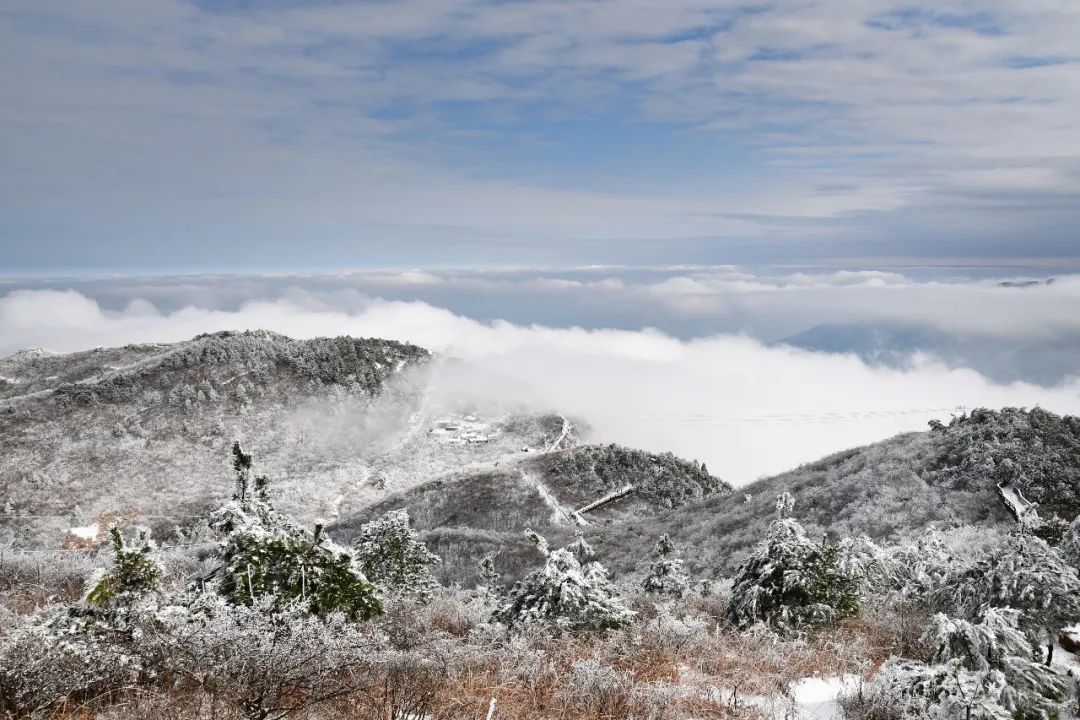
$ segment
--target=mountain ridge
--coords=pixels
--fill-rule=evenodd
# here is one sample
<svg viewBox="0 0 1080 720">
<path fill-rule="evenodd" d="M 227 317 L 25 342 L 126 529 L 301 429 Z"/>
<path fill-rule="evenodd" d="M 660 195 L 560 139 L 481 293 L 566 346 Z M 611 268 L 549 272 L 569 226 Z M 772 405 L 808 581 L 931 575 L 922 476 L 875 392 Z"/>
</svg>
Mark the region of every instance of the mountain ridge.
<svg viewBox="0 0 1080 720">
<path fill-rule="evenodd" d="M 498 551 L 500 571 L 512 578 L 533 558 L 523 531 L 538 530 L 560 543 L 581 531 L 613 572 L 634 574 L 662 533 L 687 549 L 687 567 L 715 578 L 732 572 L 772 519 L 774 497 L 786 492 L 796 499 L 795 515 L 813 535 L 856 536 L 889 542 L 929 529 L 970 523 L 1002 527 L 1013 521 L 996 491 L 1006 481 L 1051 512 L 1070 520 L 1080 509 L 1080 419 L 1035 409 L 975 410 L 948 423 L 839 452 L 735 490 L 696 461 L 614 445 L 589 444 L 571 419 L 537 408 L 486 415 L 478 409 L 430 407 L 426 385 L 433 355 L 420 347 L 388 341 L 342 337 L 296 340 L 263 331 L 213 333 L 172 345 L 145 344 L 59 355 L 28 353 L 0 359 L 0 376 L 19 380 L 0 401 L 0 486 L 0 539 L 15 545 L 57 546 L 69 531 L 111 518 L 130 523 L 152 520 L 160 537 L 192 523 L 228 494 L 228 446 L 239 438 L 253 453 L 260 471 L 274 477 L 279 506 L 302 522 L 324 521 L 336 538 L 347 543 L 363 523 L 390 509 L 407 508 L 431 549 L 444 556 L 442 581 L 471 583 L 479 556 Z M 634 490 L 581 518 L 574 511 L 629 484 Z"/>
</svg>

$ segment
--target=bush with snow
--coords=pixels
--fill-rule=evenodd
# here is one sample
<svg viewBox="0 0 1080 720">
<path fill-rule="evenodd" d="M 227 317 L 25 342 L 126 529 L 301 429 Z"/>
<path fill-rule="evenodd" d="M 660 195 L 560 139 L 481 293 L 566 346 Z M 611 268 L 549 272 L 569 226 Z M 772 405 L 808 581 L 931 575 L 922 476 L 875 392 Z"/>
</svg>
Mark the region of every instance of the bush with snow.
<svg viewBox="0 0 1080 720">
<path fill-rule="evenodd" d="M 534 571 L 512 588 L 502 607 L 495 612 L 494 618 L 510 627 L 542 623 L 574 631 L 612 629 L 628 625 L 635 617 L 610 580 L 604 567 L 591 559 L 594 550 L 580 537 L 565 548 L 551 550 L 545 539 L 531 531 L 529 535 L 545 559 L 543 567 Z"/>
<path fill-rule="evenodd" d="M 652 594 L 677 598 L 681 597 L 689 591 L 691 581 L 683 568 L 683 561 L 675 556 L 675 548 L 666 532 L 656 544 L 654 552 L 655 558 L 651 564 L 649 571 L 642 583 L 643 590 Z"/>
<path fill-rule="evenodd" d="M 126 541 L 118 527 L 113 525 L 109 530 L 114 556 L 112 568 L 108 571 L 92 586 L 85 599 L 88 604 L 98 607 L 104 607 L 136 599 L 154 590 L 159 583 L 162 573 L 162 567 L 150 555 L 156 547 L 146 528 L 138 528 L 133 543 Z"/>
<path fill-rule="evenodd" d="M 357 559 L 349 552 L 326 538 L 318 524 L 311 533 L 277 513 L 269 500 L 267 478 L 251 474 L 252 459 L 237 443 L 233 445 L 234 466 L 237 476 L 235 493 L 230 501 L 211 515 L 211 527 L 226 535 L 219 547 L 221 565 L 210 577 L 198 580 L 198 590 L 212 589 L 232 603 L 250 605 L 263 596 L 273 597 L 279 605 L 300 601 L 312 614 L 323 615 L 340 612 L 353 620 L 365 620 L 380 614 L 382 609 L 373 585 L 367 580 Z"/>
<path fill-rule="evenodd" d="M 611 717 L 626 716 L 626 704 L 634 684 L 631 674 L 601 663 L 597 659 L 589 658 L 573 662 L 567 673 L 560 679 L 558 695 L 561 700 L 579 713 L 593 715 L 597 717 Z"/>
<path fill-rule="evenodd" d="M 385 595 L 392 597 L 407 597 L 423 601 L 429 601 L 439 585 L 430 569 L 441 562 L 439 557 L 428 550 L 417 534 L 411 527 L 407 510 L 399 509 L 387 513 L 377 520 L 364 524 L 354 545 L 357 562 L 369 581 L 374 582 Z"/>
<path fill-rule="evenodd" d="M 20 712 L 31 717 L 43 715 L 60 704 L 71 704 L 125 687 L 136 681 L 143 669 L 140 659 L 125 651 L 130 641 L 130 634 L 112 626 L 91 621 L 83 608 L 73 607 L 51 612 L 42 618 L 25 624 L 0 641 L 0 701 L 0 711 Z"/>
<path fill-rule="evenodd" d="M 1017 718 L 1056 718 L 1065 716 L 1064 704 L 1069 698 L 1070 680 L 1052 668 L 1039 662 L 1019 624 L 1019 611 L 989 608 L 975 621 L 950 618 L 941 613 L 934 617 L 923 638 L 933 655 L 930 662 L 892 658 L 880 670 L 861 699 L 848 698 L 849 716 L 875 718 L 969 718 L 983 720 L 1013 720 Z"/>
<path fill-rule="evenodd" d="M 770 527 L 766 538 L 742 565 L 735 579 L 727 615 L 729 620 L 739 628 L 748 628 L 758 623 L 764 623 L 778 630 L 789 631 L 832 622 L 857 613 L 859 603 L 858 578 L 841 566 L 839 549 L 824 540 L 817 542 L 811 541 L 802 526 L 795 520 L 786 516 L 792 506 L 792 499 L 785 493 L 777 502 L 778 517 Z"/>
<path fill-rule="evenodd" d="M 222 597 L 204 594 L 189 606 L 169 606 L 156 613 L 141 616 L 139 622 L 140 637 L 135 649 L 160 673 L 203 690 L 215 700 L 222 700 L 252 719 L 281 718 L 357 690 L 365 680 L 363 672 L 375 645 L 343 612 L 316 618 L 301 598 L 285 605 L 270 596 L 258 596 L 250 604 L 234 605 Z"/>
<path fill-rule="evenodd" d="M 1012 608 L 1019 612 L 1019 622 L 1032 642 L 1046 643 L 1048 658 L 1052 654 L 1054 642 L 1060 629 L 1075 622 L 1080 615 L 1080 574 L 1066 562 L 1059 552 L 1044 541 L 1022 530 L 1012 535 L 999 547 L 954 580 L 945 590 L 957 609 L 970 615 L 980 614 L 987 608 Z"/>
</svg>

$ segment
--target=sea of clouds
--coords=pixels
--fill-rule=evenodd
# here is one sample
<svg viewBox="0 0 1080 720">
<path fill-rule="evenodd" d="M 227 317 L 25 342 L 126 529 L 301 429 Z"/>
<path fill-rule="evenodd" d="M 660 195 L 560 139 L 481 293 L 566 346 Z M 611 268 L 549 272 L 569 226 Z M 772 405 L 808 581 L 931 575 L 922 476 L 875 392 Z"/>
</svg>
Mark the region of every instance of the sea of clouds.
<svg viewBox="0 0 1080 720">
<path fill-rule="evenodd" d="M 838 450 L 912 430 L 964 408 L 1038 405 L 1057 412 L 1080 413 L 1080 378 L 1067 360 L 1051 382 L 1016 371 L 1010 380 L 993 379 L 954 356 L 943 360 L 930 348 L 910 348 L 879 363 L 859 348 L 826 352 L 795 347 L 781 340 L 822 323 L 930 328 L 943 338 L 978 338 L 984 348 L 1046 355 L 1050 347 L 1073 359 L 1080 330 L 1080 276 L 1021 283 L 996 280 L 916 280 L 894 273 L 795 273 L 767 276 L 732 268 L 588 269 L 569 271 L 418 271 L 340 275 L 21 281 L 0 286 L 0 356 L 28 346 L 61 352 L 138 342 L 177 342 L 203 332 L 228 329 L 269 329 L 297 338 L 331 335 L 379 337 L 412 342 L 465 361 L 464 368 L 438 374 L 438 391 L 496 409 L 515 404 L 560 411 L 588 422 L 594 439 L 662 450 L 705 461 L 712 472 L 737 483 L 778 472 Z"/>
</svg>

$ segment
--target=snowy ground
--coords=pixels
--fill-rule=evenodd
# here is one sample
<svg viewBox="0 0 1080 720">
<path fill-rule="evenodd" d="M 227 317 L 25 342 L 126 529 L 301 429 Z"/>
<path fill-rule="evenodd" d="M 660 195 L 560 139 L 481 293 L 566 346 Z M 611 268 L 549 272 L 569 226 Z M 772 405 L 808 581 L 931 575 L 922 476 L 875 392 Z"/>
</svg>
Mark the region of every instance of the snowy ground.
<svg viewBox="0 0 1080 720">
<path fill-rule="evenodd" d="M 853 691 L 858 687 L 859 679 L 855 674 L 839 677 L 805 678 L 792 685 L 790 692 L 792 696 L 792 703 L 783 714 L 776 715 L 777 720 L 841 720 L 842 715 L 836 699 L 842 694 Z"/>
<path fill-rule="evenodd" d="M 1061 646 L 1060 643 L 1056 643 L 1053 656 L 1052 665 L 1062 671 L 1076 678 L 1080 679 L 1080 657 Z M 1080 624 L 1063 629 L 1063 633 L 1071 636 L 1075 639 L 1080 639 Z"/>
<path fill-rule="evenodd" d="M 100 531 L 100 527 L 96 522 L 86 526 L 75 527 L 69 528 L 68 533 L 73 537 L 85 541 L 94 541 L 98 538 Z"/>
<path fill-rule="evenodd" d="M 754 708 L 764 717 L 773 720 L 843 720 L 842 714 L 837 701 L 841 695 L 855 691 L 861 679 L 855 675 L 829 677 L 807 677 L 792 683 L 785 694 L 765 695 L 746 695 L 734 693 L 729 689 L 713 687 L 710 692 L 713 698 L 740 708 Z M 689 672 L 688 677 L 695 677 L 697 673 Z"/>
</svg>

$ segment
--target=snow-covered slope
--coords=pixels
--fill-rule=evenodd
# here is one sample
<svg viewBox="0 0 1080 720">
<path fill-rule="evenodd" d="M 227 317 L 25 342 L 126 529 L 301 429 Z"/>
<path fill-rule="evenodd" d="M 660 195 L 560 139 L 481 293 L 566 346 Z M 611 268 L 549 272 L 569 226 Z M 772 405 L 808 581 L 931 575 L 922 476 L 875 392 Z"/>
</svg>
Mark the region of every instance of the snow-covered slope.
<svg viewBox="0 0 1080 720">
<path fill-rule="evenodd" d="M 422 367 L 430 355 L 423 349 L 394 342 L 340 338 L 297 341 L 267 332 L 213 334 L 173 345 L 143 345 L 70 354 L 21 353 L 0 361 L 0 374 L 19 379 L 7 385 L 0 407 L 0 533 L 20 544 L 54 545 L 64 540 L 66 528 L 87 526 L 104 516 L 127 518 L 166 528 L 187 522 L 229 493 L 228 446 L 238 438 L 259 454 L 263 470 L 281 479 L 283 505 L 304 518 L 333 514 L 347 488 L 366 482 L 375 473 L 371 458 L 386 450 L 386 438 L 408 423 L 416 395 L 410 369 Z"/>
<path fill-rule="evenodd" d="M 67 532 L 113 519 L 149 524 L 166 537 L 175 526 L 194 523 L 231 491 L 227 448 L 237 439 L 255 456 L 259 471 L 273 477 L 280 509 L 304 523 L 325 518 L 343 536 L 380 511 L 406 506 L 433 549 L 447 556 L 443 580 L 470 578 L 478 553 L 514 544 L 525 527 L 545 530 L 556 540 L 582 529 L 615 573 L 638 569 L 661 534 L 669 533 L 695 572 L 730 574 L 773 517 L 773 498 L 786 491 L 796 498 L 795 516 L 813 533 L 893 539 L 936 525 L 1013 522 L 996 489 L 1006 479 L 1046 510 L 1048 498 L 1069 509 L 1080 495 L 1080 421 L 1037 411 L 978 411 L 950 425 L 843 452 L 734 491 L 696 462 L 617 446 L 582 444 L 571 418 L 529 410 L 487 416 L 473 407 L 432 400 L 427 390 L 428 351 L 389 341 L 339 338 L 298 341 L 265 332 L 208 334 L 176 345 L 142 345 L 58 355 L 34 350 L 0 361 L 0 541 L 49 546 L 88 542 Z M 576 520 L 574 511 L 629 484 L 633 492 Z M 506 570 L 517 563 L 510 551 Z"/>
<path fill-rule="evenodd" d="M 343 338 L 298 341 L 268 332 L 211 334 L 173 345 L 143 345 L 70 354 L 22 353 L 0 361 L 0 374 L 19 380 L 5 385 L 7 394 L 0 402 L 0 540 L 30 547 L 87 544 L 85 528 L 107 524 L 105 520 L 148 524 L 164 539 L 177 527 L 194 524 L 232 491 L 228 447 L 237 439 L 254 454 L 259 472 L 273 477 L 278 507 L 301 522 L 346 519 L 386 498 L 418 486 L 497 472 L 575 442 L 572 424 L 566 418 L 538 413 L 484 414 L 446 399 L 433 400 L 428 391 L 430 354 L 421 348 L 389 341 Z"/>
</svg>

